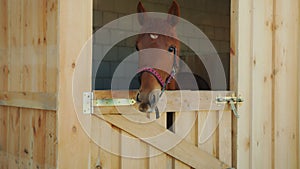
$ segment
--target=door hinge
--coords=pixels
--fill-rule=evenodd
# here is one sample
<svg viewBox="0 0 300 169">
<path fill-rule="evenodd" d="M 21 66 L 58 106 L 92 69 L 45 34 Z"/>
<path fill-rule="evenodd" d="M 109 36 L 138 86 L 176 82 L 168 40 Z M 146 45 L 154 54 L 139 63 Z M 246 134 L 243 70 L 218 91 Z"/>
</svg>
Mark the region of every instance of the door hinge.
<svg viewBox="0 0 300 169">
<path fill-rule="evenodd" d="M 93 114 L 94 112 L 94 106 L 104 107 L 117 106 L 131 106 L 135 104 L 136 103 L 135 99 L 116 98 L 100 99 L 94 99 L 94 95 L 93 92 L 84 92 L 83 95 L 83 114 Z"/>
</svg>

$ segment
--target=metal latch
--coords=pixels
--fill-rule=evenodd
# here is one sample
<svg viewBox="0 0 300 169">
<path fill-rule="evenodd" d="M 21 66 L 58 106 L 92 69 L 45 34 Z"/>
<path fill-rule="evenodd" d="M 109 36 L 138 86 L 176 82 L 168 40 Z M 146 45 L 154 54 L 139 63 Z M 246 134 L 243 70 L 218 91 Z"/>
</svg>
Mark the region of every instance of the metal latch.
<svg viewBox="0 0 300 169">
<path fill-rule="evenodd" d="M 94 101 L 93 92 L 84 92 L 83 95 L 83 114 L 92 114 L 93 112 L 93 107 L 96 106 L 102 107 L 117 106 L 130 106 L 135 104 L 136 103 L 135 99 L 126 99 L 122 98 L 104 99 L 95 99 Z"/>
<path fill-rule="evenodd" d="M 239 115 L 236 108 L 235 104 L 239 103 L 244 102 L 244 99 L 240 98 L 242 97 L 237 97 L 233 96 L 231 97 L 217 97 L 216 100 L 217 103 L 229 103 L 231 108 L 233 112 L 237 119 L 238 117 L 239 119 Z"/>
</svg>

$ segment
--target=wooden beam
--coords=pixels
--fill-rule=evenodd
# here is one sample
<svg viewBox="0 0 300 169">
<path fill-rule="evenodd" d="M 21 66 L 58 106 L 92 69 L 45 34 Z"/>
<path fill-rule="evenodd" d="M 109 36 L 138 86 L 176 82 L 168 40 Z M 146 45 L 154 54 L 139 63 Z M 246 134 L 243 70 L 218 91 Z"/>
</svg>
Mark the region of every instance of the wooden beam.
<svg viewBox="0 0 300 169">
<path fill-rule="evenodd" d="M 83 1 L 81 0 L 66 0 L 64 1 L 59 1 L 58 8 L 59 14 L 58 12 L 59 23 L 58 25 L 59 57 L 58 61 L 59 65 L 58 91 L 57 120 L 58 127 L 57 128 L 58 141 L 57 150 L 57 168 L 90 168 L 91 161 L 90 157 L 91 153 L 90 139 L 86 134 L 79 120 L 82 120 L 82 117 L 76 113 L 73 100 L 82 98 L 82 91 L 91 91 L 92 61 L 91 49 L 89 46 L 85 46 L 92 34 L 92 0 Z M 73 78 L 76 71 L 80 72 L 80 81 L 73 83 Z M 74 96 L 72 90 L 74 86 L 79 87 L 83 90 L 76 90 L 79 96 Z M 84 65 L 84 69 L 79 68 L 80 63 Z M 84 52 L 84 58 L 80 57 L 81 52 Z"/>
<path fill-rule="evenodd" d="M 213 156 L 204 151 L 199 149 L 193 144 L 191 144 L 184 140 L 180 137 L 169 131 L 160 125 L 154 122 L 150 123 L 135 123 L 120 115 L 98 115 L 98 117 L 115 126 L 142 140 L 143 141 L 159 150 L 164 152 L 173 157 L 194 168 L 200 168 L 221 169 L 229 168 L 226 164 L 218 160 Z M 176 146 L 175 146 L 168 150 L 166 150 L 166 145 L 170 145 L 170 142 L 177 142 Z M 152 139 L 152 138 L 161 134 L 163 133 L 163 137 L 156 139 Z"/>
<path fill-rule="evenodd" d="M 298 131 L 298 104 L 296 92 L 297 90 L 299 79 L 297 79 L 298 69 L 299 65 L 297 65 L 298 61 L 298 47 L 299 47 L 297 34 L 299 30 L 298 24 L 299 22 L 299 9 L 298 0 L 287 0 L 285 1 L 275 0 L 274 25 L 275 36 L 274 51 L 274 69 L 272 75 L 274 82 L 274 123 L 274 165 L 277 168 L 299 168 L 298 154 L 299 156 L 297 137 Z"/>
<path fill-rule="evenodd" d="M 55 111 L 56 109 L 56 94 L 52 93 L 34 92 L 0 92 L 0 105 L 2 106 L 6 106 L 17 107 L 35 109 L 48 110 Z"/>
<path fill-rule="evenodd" d="M 242 95 L 245 101 L 241 107 L 238 107 L 238 110 L 241 115 L 239 119 L 232 118 L 233 120 L 233 160 L 233 167 L 247 169 L 251 168 L 250 165 L 250 124 L 252 100 L 252 90 L 251 86 L 252 82 L 252 77 L 246 76 L 251 74 L 251 66 L 252 48 L 251 50 L 252 34 L 252 0 L 231 0 L 231 37 L 230 66 L 230 70 L 231 74 L 230 79 L 230 90 L 237 92 L 238 95 Z"/>
<path fill-rule="evenodd" d="M 226 104 L 217 104 L 215 100 L 219 96 L 230 96 L 235 92 L 227 91 L 195 91 L 179 90 L 177 91 L 166 91 L 165 93 L 166 97 L 162 97 L 162 102 L 166 102 L 165 108 L 163 112 L 176 112 L 174 111 L 189 112 L 203 110 L 207 111 L 208 110 L 222 110 L 227 111 L 231 108 Z M 94 91 L 94 99 L 120 98 L 136 99 L 137 91 L 113 91 L 113 93 L 108 90 L 103 91 Z M 114 107 L 102 107 L 101 109 L 103 113 L 115 113 L 119 114 L 119 112 L 112 111 Z M 122 109 L 125 110 L 127 109 Z"/>
<path fill-rule="evenodd" d="M 298 151 L 297 149 L 298 153 L 297 155 L 298 157 L 298 162 L 300 161 L 300 153 L 299 155 L 300 147 L 300 58 L 299 60 L 300 56 L 300 45 L 298 45 L 298 67 L 297 65 L 298 69 L 298 81 L 297 79 L 298 85 L 298 138 L 297 136 L 298 140 Z M 298 10 L 299 8 L 298 13 L 298 40 L 297 44 L 300 44 L 300 20 L 299 22 L 300 16 L 300 4 L 298 1 Z M 298 163 L 298 168 L 300 168 L 300 164 Z"/>
</svg>

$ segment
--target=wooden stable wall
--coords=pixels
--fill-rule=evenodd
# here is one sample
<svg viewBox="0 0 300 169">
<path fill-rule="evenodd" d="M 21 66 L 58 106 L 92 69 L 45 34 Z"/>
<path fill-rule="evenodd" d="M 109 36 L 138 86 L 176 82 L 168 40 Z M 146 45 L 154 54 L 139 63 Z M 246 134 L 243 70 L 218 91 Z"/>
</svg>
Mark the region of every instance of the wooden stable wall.
<svg viewBox="0 0 300 169">
<path fill-rule="evenodd" d="M 237 146 L 235 151 L 234 164 L 237 168 L 249 169 L 254 168 L 274 169 L 289 168 L 299 168 L 299 79 L 299 59 L 300 55 L 299 48 L 299 30 L 300 8 L 298 0 L 269 0 L 265 1 L 257 0 L 242 0 L 244 1 L 232 0 L 231 23 L 231 65 L 232 69 L 231 78 L 231 89 L 236 91 L 245 98 L 245 103 L 239 109 L 242 117 L 233 123 L 236 127 L 234 141 Z"/>
<path fill-rule="evenodd" d="M 32 0 L 28 1 L 18 0 L 0 0 L 0 106 L 0 169 L 35 168 L 56 168 L 57 152 L 57 131 L 55 105 L 56 101 L 58 69 L 57 68 L 58 50 L 57 31 L 58 17 L 58 0 Z"/>
<path fill-rule="evenodd" d="M 61 1 L 51 0 L 0 0 L 0 121 L 0 169 L 31 168 L 92 168 L 103 166 L 119 168 L 145 168 L 167 168 L 171 166 L 175 168 L 189 168 L 198 164 L 218 167 L 223 163 L 194 160 L 199 156 L 187 156 L 180 154 L 187 150 L 186 142 L 195 142 L 195 134 L 199 128 L 199 119 L 191 133 L 179 147 L 156 158 L 138 161 L 109 155 L 90 140 L 82 130 L 74 110 L 72 96 L 72 77 L 76 64 L 76 59 L 82 46 L 91 35 L 92 1 L 70 0 Z M 227 163 L 232 163 L 234 167 L 241 169 L 261 168 L 266 169 L 299 168 L 299 125 L 300 113 L 299 108 L 300 96 L 299 83 L 300 51 L 299 47 L 300 35 L 299 11 L 300 5 L 298 0 L 269 0 L 265 1 L 255 0 L 231 0 L 231 89 L 244 97 L 246 101 L 238 108 L 241 116 L 238 120 L 233 120 L 233 143 L 227 145 L 232 145 L 233 151 L 233 156 L 227 156 L 223 154 L 219 146 L 225 140 L 220 135 L 213 137 L 214 141 L 208 143 L 206 150 Z M 130 124 L 119 123 L 113 118 L 106 122 L 113 123 L 110 129 L 126 134 L 130 131 L 135 132 Z M 87 74 L 84 87 L 90 89 L 91 68 L 87 68 Z M 147 147 L 149 151 L 158 151 L 140 140 L 138 148 Z M 111 135 L 112 144 L 122 144 Z M 186 164 L 170 157 L 181 158 Z M 138 145 L 135 143 L 128 143 L 124 145 Z M 224 128 L 219 128 L 218 134 Z M 88 63 L 92 59 L 87 57 Z M 94 123 L 100 125 L 106 123 Z M 197 113 L 193 111 L 192 116 Z M 184 117 L 189 118 L 190 114 Z M 97 118 L 92 119 L 102 121 Z"/>
</svg>

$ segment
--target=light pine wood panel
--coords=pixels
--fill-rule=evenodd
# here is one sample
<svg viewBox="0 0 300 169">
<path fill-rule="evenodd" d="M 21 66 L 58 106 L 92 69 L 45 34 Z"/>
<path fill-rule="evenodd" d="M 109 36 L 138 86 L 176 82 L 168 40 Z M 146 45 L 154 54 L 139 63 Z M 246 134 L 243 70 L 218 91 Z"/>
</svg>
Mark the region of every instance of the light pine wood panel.
<svg viewBox="0 0 300 169">
<path fill-rule="evenodd" d="M 299 155 L 299 150 L 297 138 L 298 130 L 297 107 L 297 96 L 295 93 L 297 90 L 297 83 L 300 79 L 296 79 L 299 65 L 297 65 L 299 57 L 297 52 L 299 46 L 297 36 L 299 29 L 298 25 L 299 21 L 299 1 L 295 0 L 281 1 L 275 0 L 274 19 L 275 19 L 274 26 L 275 35 L 274 50 L 274 65 L 272 77 L 274 78 L 274 123 L 274 136 L 275 142 L 274 149 L 274 168 L 298 168 L 299 166 L 297 155 Z"/>
<path fill-rule="evenodd" d="M 59 59 L 58 100 L 59 104 L 57 113 L 58 145 L 57 168 L 88 168 L 90 163 L 90 140 L 87 136 L 78 120 L 76 113 L 74 109 L 72 89 L 73 86 L 72 81 L 72 77 L 78 64 L 76 61 L 79 54 L 86 41 L 90 38 L 92 31 L 92 1 L 69 0 L 67 1 L 59 1 L 59 25 L 58 31 L 59 41 Z M 80 81 L 85 91 L 91 91 L 91 67 L 92 63 L 91 52 L 85 54 L 85 60 L 89 66 L 85 67 L 83 74 Z M 77 97 L 82 97 L 82 92 L 81 95 Z"/>
<path fill-rule="evenodd" d="M 0 93 L 0 105 L 5 106 L 19 107 L 33 109 L 37 109 L 50 110 L 55 111 L 56 109 L 56 94 L 52 93 L 34 92 L 6 92 L 4 91 Z"/>
<path fill-rule="evenodd" d="M 272 127 L 273 123 L 272 118 L 272 81 L 271 77 L 272 71 L 272 43 L 273 39 L 272 34 L 273 12 L 273 0 L 262 1 L 258 0 L 253 0 L 252 3 L 253 7 L 252 18 L 252 50 L 251 62 L 252 90 L 252 103 L 251 116 L 252 116 L 250 121 L 251 125 L 251 143 L 250 141 L 251 149 L 251 161 L 250 168 L 260 168 L 271 169 L 272 165 Z"/>
<path fill-rule="evenodd" d="M 239 119 L 233 118 L 233 167 L 237 168 L 250 169 L 250 165 L 251 161 L 250 156 L 250 123 L 252 107 L 252 81 L 251 70 L 252 72 L 251 64 L 253 35 L 252 32 L 252 12 L 253 7 L 252 0 L 245 0 L 241 1 L 235 0 L 231 0 L 231 37 L 230 41 L 231 46 L 230 57 L 231 81 L 230 86 L 231 90 L 236 91 L 238 95 L 242 95 L 245 100 L 241 107 L 239 106 L 238 110 L 241 115 Z"/>
<path fill-rule="evenodd" d="M 172 160 L 172 159 L 168 157 L 165 153 L 151 146 L 149 146 L 149 169 L 168 169 L 168 161 Z M 156 123 L 160 125 L 165 128 L 166 128 L 166 119 L 167 113 L 162 113 L 159 119 L 156 120 Z M 151 118 L 155 118 L 153 113 Z"/>
</svg>

